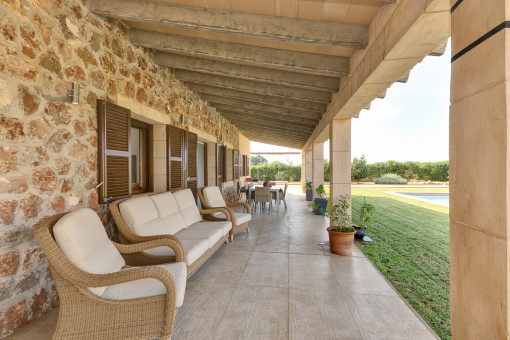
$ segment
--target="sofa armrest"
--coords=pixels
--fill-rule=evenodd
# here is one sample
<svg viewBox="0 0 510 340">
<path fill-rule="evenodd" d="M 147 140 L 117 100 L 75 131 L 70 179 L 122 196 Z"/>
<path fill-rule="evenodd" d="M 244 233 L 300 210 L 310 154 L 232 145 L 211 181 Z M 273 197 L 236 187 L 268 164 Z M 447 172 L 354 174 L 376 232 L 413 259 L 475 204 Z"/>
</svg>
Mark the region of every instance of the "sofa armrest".
<svg viewBox="0 0 510 340">
<path fill-rule="evenodd" d="M 184 249 L 181 241 L 176 237 L 172 235 L 158 235 L 154 236 L 147 236 L 145 241 L 139 243 L 129 244 L 121 244 L 113 242 L 113 243 L 121 254 L 128 254 L 140 252 L 149 249 L 162 246 L 167 246 L 171 248 L 174 252 L 176 257 L 176 262 L 184 262 Z"/>
<path fill-rule="evenodd" d="M 199 212 L 203 215 L 210 215 L 214 213 L 221 213 L 225 214 L 226 218 L 226 219 L 221 218 L 216 220 L 222 220 L 231 221 L 232 219 L 230 212 L 228 208 L 222 207 L 224 208 L 215 208 L 203 209 L 199 209 Z"/>
<path fill-rule="evenodd" d="M 242 206 L 246 209 L 247 213 L 251 213 L 251 208 L 249 204 L 245 202 L 234 202 L 232 203 L 226 203 L 228 207 L 231 207 Z"/>
</svg>

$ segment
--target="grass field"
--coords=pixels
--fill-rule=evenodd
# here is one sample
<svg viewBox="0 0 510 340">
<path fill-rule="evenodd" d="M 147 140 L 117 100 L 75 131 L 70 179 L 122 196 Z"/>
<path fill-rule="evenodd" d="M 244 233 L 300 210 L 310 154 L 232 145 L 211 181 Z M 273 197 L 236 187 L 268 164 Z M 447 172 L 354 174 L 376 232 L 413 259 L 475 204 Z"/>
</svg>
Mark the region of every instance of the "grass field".
<svg viewBox="0 0 510 340">
<path fill-rule="evenodd" d="M 431 327 L 441 339 L 451 339 L 450 324 L 449 291 L 449 223 L 448 208 L 392 195 L 384 192 L 391 191 L 410 191 L 447 192 L 448 188 L 392 188 L 370 187 L 364 188 L 354 187 L 352 191 L 353 207 L 353 217 L 357 214 L 364 197 L 376 207 L 373 226 L 366 234 L 376 242 L 359 246 L 381 272 Z"/>
</svg>

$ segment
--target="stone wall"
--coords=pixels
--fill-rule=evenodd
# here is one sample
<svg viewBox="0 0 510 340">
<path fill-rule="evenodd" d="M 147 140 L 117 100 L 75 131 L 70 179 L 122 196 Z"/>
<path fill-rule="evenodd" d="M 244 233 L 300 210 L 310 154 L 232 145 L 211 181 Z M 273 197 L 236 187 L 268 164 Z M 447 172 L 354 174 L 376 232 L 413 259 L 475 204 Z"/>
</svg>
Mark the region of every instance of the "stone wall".
<svg viewBox="0 0 510 340">
<path fill-rule="evenodd" d="M 32 228 L 42 217 L 82 207 L 96 209 L 106 224 L 111 227 L 106 209 L 98 206 L 97 185 L 97 143 L 96 100 L 101 99 L 116 102 L 118 93 L 168 116 L 171 123 L 177 125 L 180 114 L 186 114 L 186 128 L 200 130 L 234 147 L 239 143 L 237 129 L 184 85 L 173 78 L 171 69 L 161 68 L 154 64 L 149 53 L 143 49 L 132 46 L 127 39 L 126 29 L 121 23 L 104 19 L 89 13 L 79 0 L 5 0 L 0 3 L 0 338 L 5 337 L 18 327 L 56 305 L 58 300 L 45 257 L 32 235 Z M 74 106 L 65 98 L 73 80 L 81 84 L 80 103 Z"/>
</svg>

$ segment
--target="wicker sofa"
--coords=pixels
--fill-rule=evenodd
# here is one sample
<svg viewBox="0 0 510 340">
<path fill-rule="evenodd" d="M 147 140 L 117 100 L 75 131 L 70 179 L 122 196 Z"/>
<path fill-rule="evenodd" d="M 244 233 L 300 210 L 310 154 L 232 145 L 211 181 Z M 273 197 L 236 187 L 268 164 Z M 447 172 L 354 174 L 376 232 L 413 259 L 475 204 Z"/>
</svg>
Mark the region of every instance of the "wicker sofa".
<svg viewBox="0 0 510 340">
<path fill-rule="evenodd" d="M 52 339 L 151 339 L 155 338 L 170 339 L 173 331 L 177 309 L 183 302 L 186 283 L 186 266 L 184 262 L 184 251 L 181 244 L 172 239 L 166 238 L 154 239 L 147 242 L 130 245 L 117 244 L 109 240 L 102 224 L 96 213 L 89 209 L 84 208 L 71 212 L 45 218 L 34 227 L 34 235 L 46 254 L 60 300 L 60 307 L 56 330 Z M 175 255 L 175 263 L 168 263 L 163 265 L 132 268 L 129 259 L 136 259 L 144 250 L 161 246 L 171 247 Z"/>
<path fill-rule="evenodd" d="M 190 188 L 172 193 L 168 192 L 150 195 L 143 195 L 117 201 L 110 203 L 109 207 L 118 229 L 121 242 L 127 244 L 142 242 L 160 237 L 163 235 L 174 240 L 183 246 L 187 268 L 188 278 L 224 243 L 228 241 L 228 237 L 232 227 L 230 219 L 215 222 L 203 220 L 201 214 L 226 213 L 226 209 L 198 209 Z M 144 260 L 155 264 L 164 263 L 175 260 L 175 254 L 170 248 L 159 247 L 144 251 Z"/>
<path fill-rule="evenodd" d="M 198 194 L 203 207 L 209 209 L 215 209 L 222 208 L 227 210 L 228 214 L 221 212 L 215 212 L 210 215 L 204 216 L 205 220 L 216 221 L 225 221 L 229 220 L 232 221 L 232 228 L 230 232 L 230 238 L 232 242 L 234 235 L 245 230 L 249 233 L 249 228 L 251 220 L 251 208 L 248 203 L 242 202 L 226 203 L 218 187 L 214 186 L 209 186 L 198 188 Z M 243 207 L 247 212 L 234 212 L 231 208 L 233 207 Z"/>
</svg>

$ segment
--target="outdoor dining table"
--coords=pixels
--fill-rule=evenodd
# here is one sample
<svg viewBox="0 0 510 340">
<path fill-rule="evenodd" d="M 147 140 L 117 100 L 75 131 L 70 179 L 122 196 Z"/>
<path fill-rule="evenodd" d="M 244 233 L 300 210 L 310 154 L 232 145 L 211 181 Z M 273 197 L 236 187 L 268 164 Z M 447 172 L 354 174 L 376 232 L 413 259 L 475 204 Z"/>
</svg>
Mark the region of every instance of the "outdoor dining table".
<svg viewBox="0 0 510 340">
<path fill-rule="evenodd" d="M 276 194 L 277 211 L 279 211 L 280 201 L 280 193 L 281 189 L 280 186 L 276 186 L 276 185 L 270 187 L 270 192 L 275 192 Z M 263 185 L 257 185 L 249 188 L 249 192 L 248 199 L 251 204 L 252 195 L 254 196 L 256 186 L 257 187 L 263 187 Z"/>
</svg>

